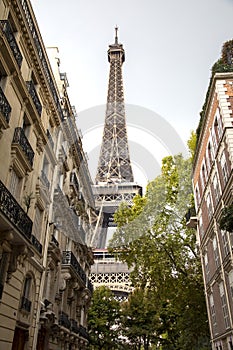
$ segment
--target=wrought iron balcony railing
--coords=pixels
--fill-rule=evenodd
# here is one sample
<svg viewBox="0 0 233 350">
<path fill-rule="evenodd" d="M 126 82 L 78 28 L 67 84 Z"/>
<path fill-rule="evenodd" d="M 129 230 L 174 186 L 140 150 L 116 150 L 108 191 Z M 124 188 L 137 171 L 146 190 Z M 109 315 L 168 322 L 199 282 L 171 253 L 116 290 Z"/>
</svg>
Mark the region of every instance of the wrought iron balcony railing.
<svg viewBox="0 0 233 350">
<path fill-rule="evenodd" d="M 5 35 L 10 47 L 13 54 L 20 69 L 22 63 L 23 57 L 20 51 L 19 47 L 17 43 L 13 32 L 12 29 L 8 20 L 1 20 L 0 23 L 0 27 L 2 31 Z"/>
<path fill-rule="evenodd" d="M 9 123 L 11 110 L 11 107 L 2 90 L 0 86 L 0 111 L 4 117 L 6 122 Z"/>
<path fill-rule="evenodd" d="M 23 129 L 19 127 L 18 126 L 15 130 L 13 139 L 12 144 L 19 144 L 23 152 L 27 158 L 32 168 L 34 156 L 34 152 L 25 134 Z"/>
<path fill-rule="evenodd" d="M 42 110 L 42 106 L 40 102 L 39 98 L 34 85 L 33 81 L 28 81 L 26 82 L 29 93 L 32 99 L 37 111 L 39 115 L 40 116 L 41 116 Z"/>
<path fill-rule="evenodd" d="M 30 240 L 31 236 L 32 228 L 33 223 L 26 213 L 8 190 L 0 180 L 0 210 L 7 218 L 21 233 L 24 237 Z"/>
<path fill-rule="evenodd" d="M 71 251 L 63 251 L 63 253 L 62 264 L 66 265 L 70 265 L 74 270 L 79 277 L 80 277 L 86 287 L 86 278 L 87 280 L 86 274 L 79 263 L 74 255 Z"/>
<path fill-rule="evenodd" d="M 79 334 L 79 328 L 77 324 L 77 321 L 76 321 L 72 319 L 70 319 L 71 325 L 71 331 L 77 334 Z"/>
<path fill-rule="evenodd" d="M 30 312 L 31 310 L 31 301 L 28 299 L 24 297 L 22 297 L 21 300 L 21 309 L 26 310 L 24 311 Z"/>
<path fill-rule="evenodd" d="M 42 245 L 34 235 L 33 236 L 32 234 L 31 239 L 32 244 L 39 253 L 42 254 Z"/>
<path fill-rule="evenodd" d="M 23 10 L 24 11 L 26 20 L 27 20 L 29 28 L 31 32 L 37 52 L 42 64 L 44 73 L 48 82 L 50 89 L 52 95 L 55 103 L 58 110 L 59 116 L 62 122 L 64 118 L 61 106 L 59 101 L 59 97 L 54 84 L 51 72 L 50 71 L 44 52 L 39 36 L 39 35 L 34 24 L 34 20 L 26 0 L 21 0 L 22 11 Z"/>
<path fill-rule="evenodd" d="M 79 332 L 80 336 L 88 340 L 89 338 L 88 332 L 87 331 L 85 327 L 81 325 L 79 327 Z"/>
<path fill-rule="evenodd" d="M 71 325 L 71 323 L 67 314 L 63 312 L 61 312 L 59 316 L 59 324 L 64 327 L 68 329 L 70 329 Z"/>
</svg>

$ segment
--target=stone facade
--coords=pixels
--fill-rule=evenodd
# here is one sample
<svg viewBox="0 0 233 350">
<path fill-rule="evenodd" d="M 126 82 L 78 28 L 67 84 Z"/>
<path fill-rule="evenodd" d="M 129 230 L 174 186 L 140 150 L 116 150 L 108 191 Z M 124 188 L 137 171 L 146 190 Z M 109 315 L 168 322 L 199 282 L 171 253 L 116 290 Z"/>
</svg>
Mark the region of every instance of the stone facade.
<svg viewBox="0 0 233 350">
<path fill-rule="evenodd" d="M 0 4 L 0 168 L 0 348 L 5 350 L 16 349 L 85 349 L 88 343 L 87 322 L 87 312 L 92 292 L 92 285 L 88 277 L 93 260 L 92 252 L 89 246 L 90 238 L 93 234 L 97 221 L 89 172 L 80 134 L 76 126 L 76 110 L 70 103 L 67 91 L 68 81 L 65 73 L 60 73 L 58 48 L 49 48 L 49 59 L 29 0 L 2 0 Z"/>
<path fill-rule="evenodd" d="M 223 208 L 232 203 L 233 180 L 233 113 L 232 115 L 233 107 L 232 99 L 233 93 L 233 73 L 225 70 L 224 73 L 218 72 L 213 75 L 201 128 L 194 161 L 193 184 L 197 217 L 197 236 L 200 247 L 203 271 L 206 299 L 212 343 L 212 349 L 225 350 L 233 350 L 233 270 L 232 233 L 221 230 L 219 224 Z"/>
</svg>

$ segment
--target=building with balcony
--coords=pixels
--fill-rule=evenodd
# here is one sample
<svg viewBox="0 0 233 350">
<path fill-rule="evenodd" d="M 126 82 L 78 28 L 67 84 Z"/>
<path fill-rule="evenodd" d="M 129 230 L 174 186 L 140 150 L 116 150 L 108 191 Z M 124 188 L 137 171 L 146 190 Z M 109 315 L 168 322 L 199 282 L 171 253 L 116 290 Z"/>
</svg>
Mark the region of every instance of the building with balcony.
<svg viewBox="0 0 233 350">
<path fill-rule="evenodd" d="M 0 170 L 0 348 L 5 350 L 42 349 L 85 349 L 88 343 L 87 322 L 87 312 L 92 292 L 92 285 L 89 279 L 90 268 L 93 263 L 93 255 L 89 244 L 97 223 L 90 177 L 80 134 L 77 129 L 75 108 L 71 106 L 67 90 L 68 82 L 66 74 L 60 72 L 57 48 L 49 48 L 49 57 L 45 48 L 31 4 L 29 0 L 2 0 L 0 4 Z"/>
<path fill-rule="evenodd" d="M 197 236 L 200 248 L 206 299 L 211 335 L 212 349 L 223 350 L 233 350 L 233 272 L 232 233 L 220 228 L 220 223 L 223 208 L 227 207 L 233 203 L 233 140 L 233 41 L 224 43 L 221 59 L 212 67 L 212 75 L 209 88 L 203 108 L 198 133 L 198 141 L 194 160 L 193 179 L 196 213 L 189 213 L 189 225 L 193 226 L 197 225 Z"/>
</svg>

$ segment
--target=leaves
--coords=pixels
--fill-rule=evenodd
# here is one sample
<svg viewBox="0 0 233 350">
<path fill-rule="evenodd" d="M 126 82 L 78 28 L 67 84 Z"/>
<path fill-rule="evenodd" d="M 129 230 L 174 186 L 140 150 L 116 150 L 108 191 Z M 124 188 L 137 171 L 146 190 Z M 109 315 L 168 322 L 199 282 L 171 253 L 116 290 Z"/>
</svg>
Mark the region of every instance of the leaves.
<svg viewBox="0 0 233 350">
<path fill-rule="evenodd" d="M 224 208 L 223 209 L 221 215 L 220 222 L 219 220 L 219 225 L 221 230 L 225 230 L 232 233 L 233 231 L 233 204 L 232 204 Z"/>
<path fill-rule="evenodd" d="M 119 323 L 120 315 L 120 306 L 119 302 L 115 299 L 113 294 L 110 289 L 104 286 L 102 286 L 94 290 L 91 307 L 89 308 L 88 315 L 88 324 L 90 339 L 90 348 L 97 349 L 105 349 L 107 350 L 112 348 L 117 349 L 113 346 L 118 338 L 118 333 L 117 328 Z"/>
<path fill-rule="evenodd" d="M 200 349 L 209 335 L 199 252 L 196 243 L 196 232 L 186 226 L 185 214 L 193 204 L 193 198 L 191 180 L 192 158 L 186 160 L 180 155 L 165 157 L 162 162 L 161 175 L 148 185 L 147 192 L 144 197 L 138 197 L 131 209 L 124 204 L 114 216 L 118 226 L 110 244 L 112 251 L 117 250 L 121 260 L 127 262 L 128 266 L 133 267 L 131 278 L 134 286 L 143 292 L 144 299 L 134 296 L 138 302 L 133 313 L 135 300 L 130 298 L 126 309 L 128 313 L 138 316 L 137 323 L 140 329 L 132 322 L 127 327 L 129 333 L 141 335 L 140 331 L 147 325 L 146 321 L 142 316 L 142 324 L 140 317 L 148 312 L 153 312 L 150 316 L 151 322 L 146 338 L 154 341 L 159 339 L 161 343 L 161 349 Z M 190 140 L 190 148 L 194 147 L 194 134 Z M 150 295 L 150 303 L 146 303 L 145 295 Z M 209 349 L 208 344 L 202 348 Z"/>
</svg>

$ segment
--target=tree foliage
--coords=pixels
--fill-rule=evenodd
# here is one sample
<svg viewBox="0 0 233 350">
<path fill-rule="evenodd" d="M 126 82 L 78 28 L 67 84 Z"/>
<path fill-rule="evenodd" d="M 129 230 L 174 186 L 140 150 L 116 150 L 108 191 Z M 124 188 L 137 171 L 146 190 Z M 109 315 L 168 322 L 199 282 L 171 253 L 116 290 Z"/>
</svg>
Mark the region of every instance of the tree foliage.
<svg viewBox="0 0 233 350">
<path fill-rule="evenodd" d="M 219 220 L 220 229 L 225 230 L 229 232 L 233 233 L 233 204 L 230 205 L 225 207 L 222 211 L 220 221 Z"/>
<path fill-rule="evenodd" d="M 90 340 L 90 344 L 89 348 L 95 350 L 103 350 L 118 349 L 122 349 L 122 347 L 118 346 L 118 330 L 120 318 L 120 306 L 119 302 L 115 299 L 113 294 L 110 289 L 104 286 L 95 289 L 93 293 L 92 303 L 89 309 L 88 314 L 88 325 Z"/>
<path fill-rule="evenodd" d="M 126 337 L 128 344 L 128 348 L 135 346 L 138 350 L 143 346 L 143 350 L 148 350 L 150 345 L 158 342 L 155 325 L 157 325 L 160 323 L 154 296 L 151 295 L 151 291 L 147 289 L 136 288 L 133 293 L 129 296 L 128 300 L 124 302 L 121 306 L 122 310 L 121 325 L 122 329 L 122 334 Z"/>
<path fill-rule="evenodd" d="M 154 312 L 155 319 L 152 318 L 153 329 L 150 329 L 152 338 L 156 336 L 161 350 L 180 349 L 209 349 L 208 343 L 209 335 L 199 253 L 196 244 L 196 231 L 186 226 L 185 214 L 193 202 L 191 183 L 191 167 L 192 159 L 185 159 L 180 155 L 167 157 L 163 159 L 161 175 L 148 185 L 146 195 L 142 197 L 137 197 L 132 208 L 123 203 L 114 217 L 118 226 L 110 243 L 110 251 L 120 251 L 120 259 L 126 262 L 133 270 L 131 277 L 134 285 L 150 295 L 150 301 L 156 305 Z M 160 322 L 154 321 L 159 319 Z"/>
</svg>

